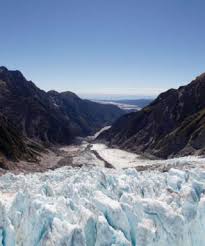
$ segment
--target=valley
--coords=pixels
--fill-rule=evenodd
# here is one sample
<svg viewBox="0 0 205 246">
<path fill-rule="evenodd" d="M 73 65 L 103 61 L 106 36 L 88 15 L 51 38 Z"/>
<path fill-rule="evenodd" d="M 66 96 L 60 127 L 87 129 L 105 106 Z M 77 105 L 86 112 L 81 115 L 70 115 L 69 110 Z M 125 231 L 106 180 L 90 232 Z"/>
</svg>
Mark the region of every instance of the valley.
<svg viewBox="0 0 205 246">
<path fill-rule="evenodd" d="M 201 156 L 194 156 L 192 155 L 184 157 L 180 157 L 172 158 L 164 160 L 156 159 L 149 159 L 145 156 L 137 154 L 116 148 L 110 147 L 105 144 L 96 142 L 96 138 L 104 131 L 108 130 L 111 127 L 106 127 L 98 131 L 95 135 L 77 139 L 75 144 L 64 146 L 54 147 L 50 149 L 46 149 L 46 151 L 39 156 L 38 161 L 31 162 L 23 161 L 16 162 L 14 168 L 9 171 L 17 174 L 21 173 L 44 172 L 51 169 L 51 171 L 64 166 L 77 167 L 102 167 L 116 169 L 121 169 L 134 168 L 138 171 L 146 171 L 157 170 L 161 172 L 166 172 L 173 168 L 183 169 L 196 167 L 205 168 L 205 157 Z M 0 169 L 0 174 L 5 174 L 8 170 Z"/>
<path fill-rule="evenodd" d="M 205 228 L 205 167 L 204 144 L 204 75 L 197 78 L 187 86 L 182 87 L 177 90 L 170 90 L 160 95 L 150 104 L 141 110 L 129 113 L 114 105 L 101 104 L 82 99 L 71 92 L 42 91 L 31 82 L 26 80 L 19 71 L 11 71 L 1 66 L 0 71 L 0 104 L 1 108 L 0 127 L 0 246 L 60 246 L 64 245 L 69 246 L 162 246 L 166 245 L 185 246 L 201 246 L 205 240 L 204 232 Z"/>
<path fill-rule="evenodd" d="M 1 1 L 0 76 L 0 246 L 205 246 L 205 55 L 205 39 L 204 35 L 205 13 L 205 1 L 173 1 L 107 0 L 100 1 L 70 0 L 58 1 L 46 0 L 32 1 L 24 0 L 16 1 Z"/>
</svg>

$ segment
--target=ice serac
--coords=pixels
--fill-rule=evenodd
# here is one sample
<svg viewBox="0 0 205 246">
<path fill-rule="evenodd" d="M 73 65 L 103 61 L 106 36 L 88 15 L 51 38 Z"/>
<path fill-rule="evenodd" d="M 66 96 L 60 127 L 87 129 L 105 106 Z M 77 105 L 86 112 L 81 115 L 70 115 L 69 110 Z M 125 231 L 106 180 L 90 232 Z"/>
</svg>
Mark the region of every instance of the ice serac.
<svg viewBox="0 0 205 246">
<path fill-rule="evenodd" d="M 185 171 L 173 169 L 166 173 L 155 171 L 138 172 L 134 169 L 120 170 L 105 169 L 98 167 L 84 167 L 80 169 L 64 168 L 40 174 L 19 175 L 7 174 L 0 177 L 0 245 L 23 245 L 27 246 L 48 245 L 102 246 L 107 245 L 132 246 L 136 245 L 145 246 L 202 246 L 205 242 L 205 171 L 201 169 L 192 169 Z"/>
</svg>

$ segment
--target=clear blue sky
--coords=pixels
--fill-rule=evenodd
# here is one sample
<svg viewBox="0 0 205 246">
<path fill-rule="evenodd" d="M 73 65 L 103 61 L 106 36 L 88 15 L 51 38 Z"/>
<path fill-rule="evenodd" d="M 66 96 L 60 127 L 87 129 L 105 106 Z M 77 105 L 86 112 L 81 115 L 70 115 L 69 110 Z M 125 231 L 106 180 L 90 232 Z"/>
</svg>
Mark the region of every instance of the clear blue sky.
<svg viewBox="0 0 205 246">
<path fill-rule="evenodd" d="M 205 1 L 191 0 L 5 0 L 0 2 L 0 64 L 12 69 L 20 69 L 28 79 L 32 80 L 44 90 L 55 89 L 60 91 L 69 90 L 82 94 L 105 94 L 150 95 L 156 94 L 162 90 L 172 87 L 177 87 L 188 82 L 200 73 L 205 72 Z"/>
</svg>

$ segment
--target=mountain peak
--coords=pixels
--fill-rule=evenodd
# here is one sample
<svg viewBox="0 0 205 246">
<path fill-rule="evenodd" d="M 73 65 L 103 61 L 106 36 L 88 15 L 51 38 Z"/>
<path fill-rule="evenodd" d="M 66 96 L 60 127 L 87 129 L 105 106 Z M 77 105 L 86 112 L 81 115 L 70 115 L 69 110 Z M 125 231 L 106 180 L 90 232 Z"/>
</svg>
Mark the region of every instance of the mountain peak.
<svg viewBox="0 0 205 246">
<path fill-rule="evenodd" d="M 54 95 L 52 96 L 59 95 L 59 92 L 58 92 L 54 90 L 51 90 L 47 91 L 47 94 L 52 95 L 50 96 Z"/>
<path fill-rule="evenodd" d="M 70 91 L 64 91 L 66 92 L 61 92 L 61 95 L 64 96 L 72 98 L 79 98 L 76 94 Z"/>
<path fill-rule="evenodd" d="M 4 72 L 8 72 L 8 69 L 4 66 L 0 66 L 0 73 Z"/>
<path fill-rule="evenodd" d="M 18 70 L 10 70 L 8 69 L 4 66 L 0 66 L 0 74 L 2 78 L 2 79 L 11 78 L 12 78 L 20 80 L 24 80 L 24 81 L 26 80 L 23 74 Z"/>
</svg>

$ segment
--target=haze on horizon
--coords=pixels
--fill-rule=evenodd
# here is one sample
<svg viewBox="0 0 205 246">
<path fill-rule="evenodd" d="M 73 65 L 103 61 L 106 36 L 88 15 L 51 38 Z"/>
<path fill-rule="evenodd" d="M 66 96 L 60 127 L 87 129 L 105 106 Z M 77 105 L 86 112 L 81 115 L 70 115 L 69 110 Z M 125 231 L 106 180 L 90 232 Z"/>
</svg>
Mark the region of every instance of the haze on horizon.
<svg viewBox="0 0 205 246">
<path fill-rule="evenodd" d="M 205 59 L 202 55 L 205 51 L 204 17 L 205 1 L 196 1 L 175 0 L 171 1 L 158 0 L 154 1 L 148 0 L 143 1 L 135 0 L 103 0 L 62 0 L 58 1 L 50 0 L 42 0 L 30 1 L 23 0 L 15 1 L 9 0 L 1 2 L 1 37 L 0 41 L 1 49 L 0 64 L 12 69 L 21 70 L 27 78 L 33 81 L 41 88 L 45 90 L 54 89 L 60 91 L 70 90 L 84 97 L 117 97 L 152 97 L 169 88 L 176 88 L 190 81 L 205 70 Z"/>
</svg>

